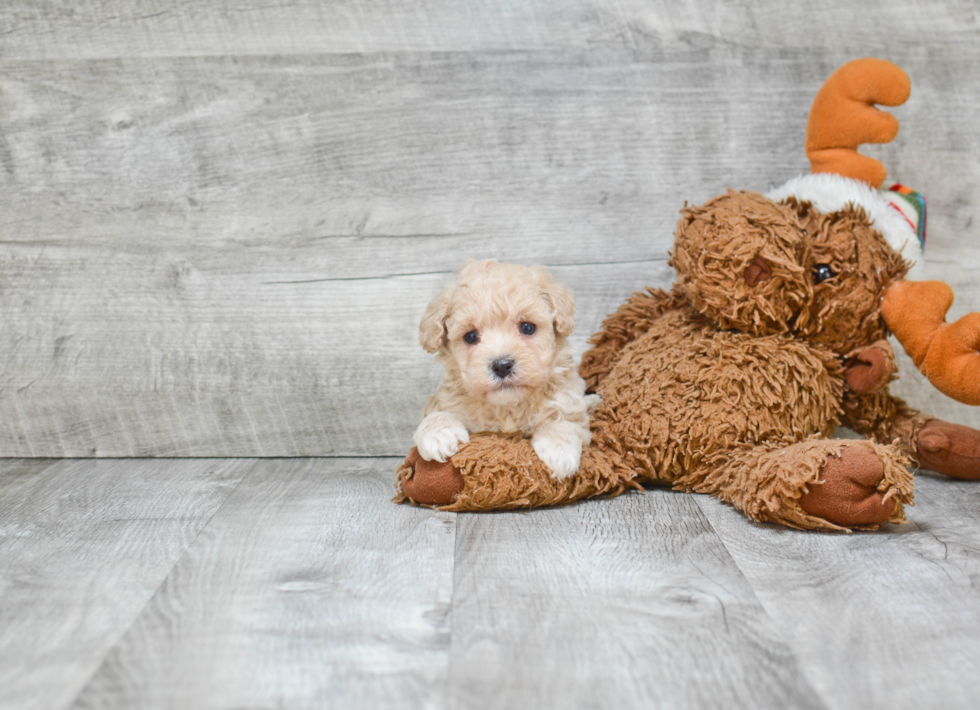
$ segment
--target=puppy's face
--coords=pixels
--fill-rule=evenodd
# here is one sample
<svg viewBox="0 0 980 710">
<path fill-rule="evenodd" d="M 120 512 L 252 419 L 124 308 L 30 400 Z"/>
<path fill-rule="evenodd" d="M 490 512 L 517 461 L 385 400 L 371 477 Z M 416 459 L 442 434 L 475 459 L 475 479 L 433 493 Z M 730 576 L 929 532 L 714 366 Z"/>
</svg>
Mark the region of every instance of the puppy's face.
<svg viewBox="0 0 980 710">
<path fill-rule="evenodd" d="M 448 347 L 459 369 L 460 380 L 469 395 L 497 405 L 515 404 L 546 383 L 554 361 L 556 340 L 549 309 L 541 296 L 526 284 L 515 284 L 508 294 L 492 293 L 480 283 L 461 288 L 446 326 Z"/>
<path fill-rule="evenodd" d="M 546 384 L 553 370 L 558 347 L 573 326 L 572 313 L 574 306 L 569 292 L 542 269 L 492 262 L 477 262 L 464 265 L 458 283 L 451 286 L 432 304 L 423 319 L 421 341 L 431 352 L 436 338 L 426 340 L 428 319 L 430 337 L 438 330 L 438 349 L 444 349 L 458 368 L 457 378 L 467 395 L 501 407 L 515 405 Z"/>
</svg>

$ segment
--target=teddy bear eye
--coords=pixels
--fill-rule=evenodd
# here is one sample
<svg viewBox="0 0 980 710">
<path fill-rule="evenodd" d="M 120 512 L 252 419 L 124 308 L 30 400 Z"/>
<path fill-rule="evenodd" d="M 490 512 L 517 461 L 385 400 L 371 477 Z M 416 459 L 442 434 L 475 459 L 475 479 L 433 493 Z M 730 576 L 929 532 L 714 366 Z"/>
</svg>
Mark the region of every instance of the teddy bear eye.
<svg viewBox="0 0 980 710">
<path fill-rule="evenodd" d="M 813 280 L 816 285 L 836 276 L 836 272 L 834 272 L 828 264 L 818 264 L 813 267 Z"/>
<path fill-rule="evenodd" d="M 477 330 L 471 330 L 464 335 L 463 338 L 466 343 L 470 345 L 476 344 L 479 340 L 479 334 Z"/>
<path fill-rule="evenodd" d="M 534 334 L 536 330 L 536 326 L 532 323 L 528 322 L 522 322 L 519 327 L 521 334 L 526 335 L 530 335 Z"/>
</svg>

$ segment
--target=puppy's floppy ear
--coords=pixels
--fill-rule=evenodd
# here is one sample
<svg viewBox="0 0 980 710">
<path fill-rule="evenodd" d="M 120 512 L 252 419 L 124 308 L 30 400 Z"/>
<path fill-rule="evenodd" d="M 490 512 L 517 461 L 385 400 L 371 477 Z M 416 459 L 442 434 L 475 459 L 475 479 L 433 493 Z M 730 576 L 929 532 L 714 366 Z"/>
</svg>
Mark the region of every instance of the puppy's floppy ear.
<svg viewBox="0 0 980 710">
<path fill-rule="evenodd" d="M 443 339 L 446 334 L 445 322 L 449 315 L 453 292 L 456 287 L 454 283 L 442 290 L 439 296 L 428 305 L 420 323 L 419 341 L 424 350 L 430 353 L 436 353 L 441 347 Z"/>
<path fill-rule="evenodd" d="M 572 294 L 565 286 L 558 282 L 543 267 L 535 270 L 542 288 L 542 295 L 551 307 L 553 314 L 553 322 L 556 333 L 561 336 L 568 336 L 573 332 L 575 324 L 574 316 L 575 304 Z"/>
</svg>

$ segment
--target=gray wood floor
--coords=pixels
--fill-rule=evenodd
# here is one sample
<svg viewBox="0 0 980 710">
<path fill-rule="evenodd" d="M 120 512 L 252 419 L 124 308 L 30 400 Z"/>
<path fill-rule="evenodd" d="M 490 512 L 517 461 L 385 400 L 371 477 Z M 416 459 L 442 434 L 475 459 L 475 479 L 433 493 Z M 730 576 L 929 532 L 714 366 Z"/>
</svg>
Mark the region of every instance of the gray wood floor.
<svg viewBox="0 0 980 710">
<path fill-rule="evenodd" d="M 713 499 L 659 489 L 557 509 L 477 515 L 443 513 L 390 504 L 392 458 L 296 459 L 0 460 L 0 708 L 124 708 L 517 707 L 973 708 L 980 696 L 980 591 L 980 486 L 921 475 L 910 524 L 874 534 L 818 535 L 752 523 Z"/>
<path fill-rule="evenodd" d="M 391 505 L 391 474 L 441 373 L 416 343 L 417 319 L 462 259 L 487 257 L 548 265 L 578 296 L 576 347 L 635 289 L 671 283 L 667 254 L 679 208 L 734 187 L 763 190 L 807 170 L 802 141 L 809 103 L 825 76 L 849 59 L 873 54 L 900 63 L 914 82 L 895 143 L 864 149 L 929 198 L 928 276 L 948 281 L 958 294 L 951 317 L 980 305 L 980 8 L 974 0 L 787 3 L 780 0 L 224 0 L 220 2 L 3 0 L 0 4 L 0 457 L 0 519 L 0 708 L 729 708 L 974 708 L 980 705 L 980 486 L 920 474 L 910 524 L 872 534 L 822 535 L 753 524 L 714 500 L 659 490 L 538 512 L 456 515 Z M 947 420 L 980 427 L 980 408 L 965 407 L 934 391 L 901 353 L 897 394 Z"/>
</svg>

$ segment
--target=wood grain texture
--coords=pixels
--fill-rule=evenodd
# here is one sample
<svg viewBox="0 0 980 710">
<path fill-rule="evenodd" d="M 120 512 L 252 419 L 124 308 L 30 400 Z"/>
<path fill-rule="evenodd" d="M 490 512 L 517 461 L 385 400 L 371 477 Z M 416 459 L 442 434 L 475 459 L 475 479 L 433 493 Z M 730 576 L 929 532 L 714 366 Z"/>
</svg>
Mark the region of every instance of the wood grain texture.
<svg viewBox="0 0 980 710">
<path fill-rule="evenodd" d="M 660 489 L 558 509 L 459 516 L 452 614 L 449 708 L 572 707 L 576 708 L 713 707 L 819 708 L 824 706 L 716 534 L 690 497 Z"/>
<path fill-rule="evenodd" d="M 368 453 L 405 455 L 426 399 L 441 379 L 442 371 L 417 343 L 417 324 L 424 309 L 453 275 L 440 273 L 372 280 L 331 279 L 296 285 L 263 284 L 260 260 L 239 267 L 252 273 L 202 272 L 207 266 L 199 261 L 180 289 L 179 300 L 147 297 L 137 304 L 113 302 L 108 294 L 118 287 L 137 289 L 150 271 L 165 279 L 169 267 L 147 264 L 144 271 L 115 270 L 112 278 L 77 283 L 72 299 L 59 299 L 49 332 L 11 340 L 6 373 L 13 379 L 0 402 L 4 453 L 104 456 L 235 455 L 243 452 L 260 456 Z M 580 318 L 598 322 L 603 315 L 594 304 L 625 297 L 640 278 L 626 276 L 640 271 L 666 273 L 664 262 L 554 269 L 567 283 L 575 273 L 589 272 L 589 290 L 581 290 Z M 18 320 L 26 331 L 48 330 L 42 321 Z M 574 336 L 580 351 L 589 331 L 585 325 Z M 33 300 L 29 276 L 21 294 Z M 48 275 L 61 282 L 56 265 Z M 209 296 L 220 293 L 221 304 Z"/>
<path fill-rule="evenodd" d="M 386 0 L 344 0 L 329 3 L 301 0 L 273 4 L 253 1 L 190 4 L 178 6 L 159 0 L 133 2 L 99 0 L 68 6 L 52 1 L 15 0 L 5 4 L 0 31 L 5 40 L 4 55 L 20 58 L 168 56 L 345 53 L 542 49 L 559 46 L 583 47 L 628 41 L 628 32 L 616 7 L 575 0 L 554 2 L 510 0 L 466 2 L 459 0 L 408 3 Z"/>
<path fill-rule="evenodd" d="M 774 59 L 765 52 L 717 45 L 706 54 L 674 44 L 669 56 L 646 56 L 640 49 L 550 53 L 272 58 L 266 57 L 4 62 L 0 101 L 6 171 L 0 172 L 4 220 L 0 257 L 5 338 L 0 343 L 0 454 L 35 456 L 397 454 L 406 448 L 421 406 L 439 376 L 416 344 L 415 325 L 425 305 L 465 257 L 488 257 L 551 265 L 579 297 L 578 346 L 630 292 L 645 285 L 667 286 L 673 278 L 665 262 L 678 209 L 685 200 L 701 201 L 729 185 L 762 189 L 805 168 L 801 145 L 808 99 L 838 57 Z M 898 144 L 879 149 L 911 185 L 931 181 L 930 249 L 935 275 L 944 276 L 945 249 L 969 232 L 980 175 L 970 156 L 980 140 L 972 123 L 952 121 L 946 108 L 959 100 L 967 114 L 980 92 L 978 74 L 948 74 L 952 56 L 940 62 L 912 57 L 905 64 L 917 81 Z M 969 272 L 957 274 L 958 308 L 980 308 L 980 292 Z"/>
<path fill-rule="evenodd" d="M 877 534 L 823 535 L 754 524 L 714 499 L 659 490 L 550 510 L 461 516 L 390 504 L 392 459 L 188 460 L 3 461 L 0 476 L 0 708 L 259 707 L 771 707 L 856 708 L 874 706 L 971 708 L 980 689 L 972 671 L 980 636 L 980 598 L 976 593 L 980 491 L 972 484 L 921 474 L 910 525 Z"/>
<path fill-rule="evenodd" d="M 712 499 L 697 497 L 697 502 L 724 543 L 803 668 L 806 676 L 831 708 L 914 707 L 975 708 L 980 686 L 974 667 L 980 647 L 980 606 L 976 586 L 979 545 L 976 522 L 980 507 L 980 490 L 974 485 L 937 476 L 918 475 L 916 483 L 916 506 L 908 511 L 910 523 L 873 534 L 821 535 L 747 523 L 742 516 Z"/>
<path fill-rule="evenodd" d="M 182 555 L 253 462 L 236 460 L 194 460 L 175 463 L 164 461 L 0 461 L 0 708 L 64 708 L 88 681 L 118 639 L 138 615 Z"/>
<path fill-rule="evenodd" d="M 391 504 L 393 459 L 297 459 L 259 461 L 187 552 L 73 704 L 79 708 L 394 707 L 433 707 L 445 690 L 456 519 L 453 515 Z"/>
<path fill-rule="evenodd" d="M 389 0 L 344 0 L 324 4 L 309 0 L 271 3 L 248 0 L 175 6 L 162 0 L 95 0 L 67 5 L 51 0 L 7 0 L 0 15 L 1 56 L 30 59 L 235 54 L 287 54 L 548 49 L 565 46 L 585 49 L 637 44 L 647 37 L 699 45 L 716 38 L 732 44 L 790 50 L 840 48 L 860 54 L 885 54 L 898 48 L 947 51 L 950 45 L 970 48 L 980 19 L 974 2 L 957 0 L 923 6 L 922 0 L 873 1 L 858 5 L 835 2 L 789 8 L 777 0 L 726 2 L 718 0 L 618 0 L 614 3 L 595 0 L 502 0 L 497 2 L 452 0 L 405 3 Z"/>
<path fill-rule="evenodd" d="M 405 450 L 424 401 L 440 376 L 416 344 L 415 325 L 425 305 L 465 257 L 486 257 L 551 265 L 579 297 L 578 346 L 632 290 L 673 280 L 665 264 L 678 209 L 733 187 L 763 190 L 807 169 L 802 144 L 808 106 L 817 87 L 835 67 L 859 54 L 874 52 L 900 63 L 913 79 L 913 98 L 895 111 L 903 128 L 893 145 L 867 148 L 901 180 L 929 196 L 929 275 L 955 282 L 958 312 L 980 308 L 974 221 L 980 190 L 980 125 L 968 119 L 979 107 L 980 54 L 976 9 L 960 1 L 921 10 L 918 0 L 853 8 L 839 1 L 787 12 L 782 3 L 648 2 L 410 3 L 372 1 L 172 4 L 95 1 L 71 4 L 11 0 L 0 12 L 0 456 L 395 455 Z M 913 404 L 967 424 L 977 419 L 924 386 Z"/>
<path fill-rule="evenodd" d="M 807 109 L 818 86 L 838 65 L 862 55 L 897 61 L 912 77 L 913 97 L 895 112 L 903 127 L 895 143 L 864 149 L 929 199 L 928 276 L 948 281 L 958 294 L 950 317 L 980 309 L 980 122 L 980 13 L 972 0 L 808 4 L 703 0 L 371 0 L 169 3 L 158 0 L 6 0 L 0 4 L 0 456 L 278 456 L 403 453 L 440 371 L 416 343 L 417 319 L 463 259 L 472 257 L 547 264 L 578 296 L 577 348 L 633 290 L 674 280 L 666 261 L 678 209 L 734 187 L 763 190 L 808 169 L 802 148 Z M 246 460 L 0 461 L 0 708 L 483 707 L 974 707 L 980 687 L 972 666 L 980 653 L 980 598 L 976 593 L 980 487 L 920 473 L 909 525 L 880 534 L 816 535 L 757 525 L 714 500 L 660 490 L 533 513 L 458 516 L 390 504 L 393 458 Z M 892 391 L 934 415 L 980 428 L 980 412 L 938 394 L 899 351 L 902 376 Z"/>
</svg>

